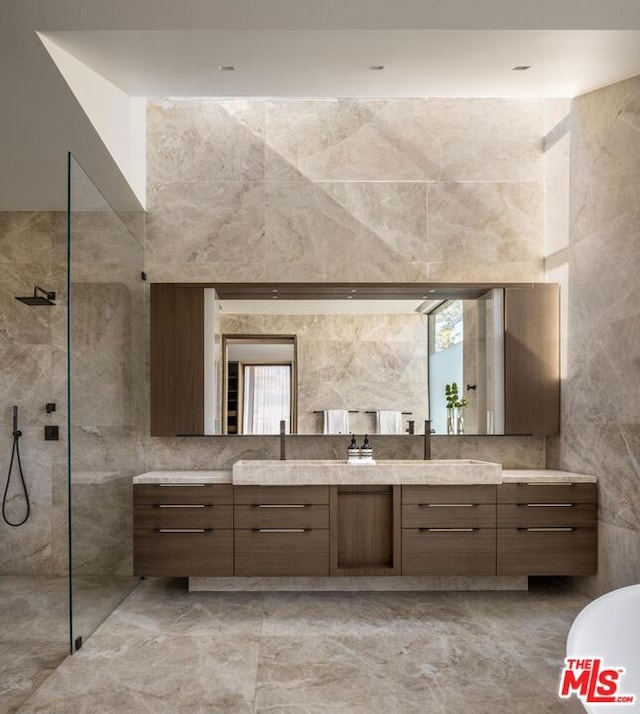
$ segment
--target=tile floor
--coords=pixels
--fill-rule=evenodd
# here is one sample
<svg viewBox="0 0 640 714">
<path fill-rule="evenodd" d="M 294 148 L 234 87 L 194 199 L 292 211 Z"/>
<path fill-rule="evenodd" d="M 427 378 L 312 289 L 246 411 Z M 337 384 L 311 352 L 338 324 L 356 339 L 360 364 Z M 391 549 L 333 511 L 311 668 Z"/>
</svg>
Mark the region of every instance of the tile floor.
<svg viewBox="0 0 640 714">
<path fill-rule="evenodd" d="M 0 579 L 0 714 L 13 711 L 36 690 L 65 658 L 69 651 L 69 590 L 68 577 L 2 575 Z M 132 577 L 106 576 L 82 576 L 75 579 L 75 631 L 86 637 L 98 627 L 106 615 L 115 609 L 136 582 Z"/>
<path fill-rule="evenodd" d="M 143 581 L 89 639 L 81 651 L 64 661 L 17 711 L 21 714 L 43 713 L 194 714 L 203 713 L 336 714 L 549 714 L 557 712 L 583 712 L 577 701 L 561 702 L 556 693 L 566 636 L 572 620 L 588 600 L 544 581 L 527 592 L 375 593 L 188 593 L 185 581 L 149 580 Z"/>
</svg>

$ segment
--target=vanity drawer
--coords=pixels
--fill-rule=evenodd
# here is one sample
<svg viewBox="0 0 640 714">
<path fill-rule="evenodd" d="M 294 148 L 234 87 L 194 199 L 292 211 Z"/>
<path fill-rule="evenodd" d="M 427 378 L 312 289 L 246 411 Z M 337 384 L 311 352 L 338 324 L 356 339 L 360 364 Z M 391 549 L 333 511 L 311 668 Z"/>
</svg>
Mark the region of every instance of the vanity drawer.
<svg viewBox="0 0 640 714">
<path fill-rule="evenodd" d="M 544 528 L 502 528 L 497 530 L 497 575 L 584 575 L 595 574 L 597 569 L 597 528 L 568 528 L 564 529 Z"/>
<path fill-rule="evenodd" d="M 234 491 L 234 501 L 236 505 L 307 505 L 318 504 L 329 505 L 329 486 L 235 486 Z"/>
<path fill-rule="evenodd" d="M 134 527 L 139 530 L 151 530 L 161 528 L 202 528 L 229 529 L 233 528 L 233 507 L 229 506 L 161 504 L 153 506 L 135 505 L 134 510 Z"/>
<path fill-rule="evenodd" d="M 174 533 L 163 533 L 152 531 L 134 531 L 134 552 L 133 559 L 135 575 L 155 576 L 160 577 L 231 576 L 233 572 L 233 530 L 206 530 L 200 533 L 194 528 L 194 532 Z"/>
<path fill-rule="evenodd" d="M 314 528 L 327 529 L 329 525 L 329 507 L 324 505 L 276 504 L 264 504 L 262 505 L 236 505 L 234 515 L 236 529 L 269 528 Z"/>
<path fill-rule="evenodd" d="M 540 502 L 509 504 L 500 504 L 497 508 L 497 524 L 499 528 L 538 527 L 597 527 L 597 508 L 595 503 L 585 503 L 557 502 L 552 503 Z"/>
<path fill-rule="evenodd" d="M 234 531 L 235 553 L 235 566 L 234 575 L 239 576 L 316 576 L 329 575 L 329 529 L 302 529 L 291 531 L 277 529 L 271 530 L 254 530 L 238 530 Z"/>
<path fill-rule="evenodd" d="M 497 485 L 497 503 L 597 503 L 597 483 L 573 483 L 561 482 L 557 484 L 544 484 L 510 483 Z"/>
<path fill-rule="evenodd" d="M 454 527 L 495 528 L 496 522 L 496 504 L 472 504 L 440 503 L 426 504 L 402 504 L 402 528 L 438 527 Z"/>
<path fill-rule="evenodd" d="M 496 532 L 494 528 L 484 528 L 463 530 L 447 529 L 436 530 L 405 528 L 402 532 L 402 575 L 459 575 L 463 576 L 484 575 L 496 575 Z"/>
<path fill-rule="evenodd" d="M 412 485 L 410 486 L 402 486 L 402 503 L 419 505 L 432 504 L 496 504 L 496 485 L 472 485 L 448 486 Z"/>
<path fill-rule="evenodd" d="M 170 484 L 137 484 L 133 486 L 134 505 L 157 505 L 164 504 L 233 505 L 233 487 L 229 484 L 182 484 L 178 485 Z"/>
</svg>

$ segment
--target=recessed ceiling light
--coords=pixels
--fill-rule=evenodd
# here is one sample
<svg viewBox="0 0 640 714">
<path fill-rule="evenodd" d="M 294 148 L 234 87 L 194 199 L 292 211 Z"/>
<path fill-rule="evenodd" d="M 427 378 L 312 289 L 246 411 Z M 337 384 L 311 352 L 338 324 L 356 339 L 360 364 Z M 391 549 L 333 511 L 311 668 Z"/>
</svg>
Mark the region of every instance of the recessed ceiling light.
<svg viewBox="0 0 640 714">
<path fill-rule="evenodd" d="M 383 71 L 385 68 L 385 66 L 383 65 L 370 65 L 369 68 L 370 71 Z"/>
<path fill-rule="evenodd" d="M 279 298 L 278 297 L 277 295 L 273 295 L 272 298 L 273 299 L 275 300 Z"/>
<path fill-rule="evenodd" d="M 278 291 L 278 289 L 274 289 L 276 288 L 272 289 L 273 294 L 274 293 L 277 293 Z"/>
<path fill-rule="evenodd" d="M 353 296 L 352 295 L 348 295 L 347 298 L 348 299 L 353 299 Z"/>
<path fill-rule="evenodd" d="M 519 66 L 514 66 L 512 69 L 512 71 L 525 71 L 531 68 L 531 66 L 525 65 L 517 65 Z"/>
<path fill-rule="evenodd" d="M 235 67 L 231 65 L 220 65 L 218 69 L 220 70 L 218 71 L 234 71 L 235 69 Z"/>
<path fill-rule="evenodd" d="M 351 289 L 350 293 L 351 292 L 352 293 L 356 293 L 357 291 L 357 289 Z"/>
</svg>

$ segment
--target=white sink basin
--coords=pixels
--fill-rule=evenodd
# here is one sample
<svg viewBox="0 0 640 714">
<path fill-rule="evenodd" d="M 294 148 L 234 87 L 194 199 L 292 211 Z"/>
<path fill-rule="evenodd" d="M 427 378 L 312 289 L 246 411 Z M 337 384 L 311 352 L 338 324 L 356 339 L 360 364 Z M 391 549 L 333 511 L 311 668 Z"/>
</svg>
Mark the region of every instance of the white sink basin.
<svg viewBox="0 0 640 714">
<path fill-rule="evenodd" d="M 240 460 L 233 465 L 233 484 L 238 485 L 297 485 L 324 484 L 328 485 L 347 484 L 431 484 L 435 485 L 480 484 L 496 484 L 501 482 L 502 464 L 466 459 L 445 460 L 378 460 L 374 463 L 353 465 L 340 460 L 292 460 L 280 461 L 258 460 Z"/>
</svg>

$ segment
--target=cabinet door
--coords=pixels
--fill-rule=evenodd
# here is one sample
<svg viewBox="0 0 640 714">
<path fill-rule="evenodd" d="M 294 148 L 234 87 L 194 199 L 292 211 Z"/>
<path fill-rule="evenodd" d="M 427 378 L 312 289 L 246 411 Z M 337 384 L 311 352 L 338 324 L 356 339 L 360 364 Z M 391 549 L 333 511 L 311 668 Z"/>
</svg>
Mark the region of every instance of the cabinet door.
<svg viewBox="0 0 640 714">
<path fill-rule="evenodd" d="M 239 576 L 325 576 L 329 574 L 329 529 L 261 528 L 250 530 L 236 530 L 234 534 L 235 568 L 234 575 Z"/>
<path fill-rule="evenodd" d="M 402 533 L 402 574 L 415 576 L 424 575 L 454 575 L 465 576 L 496 575 L 496 528 L 403 528 Z"/>
<path fill-rule="evenodd" d="M 595 574 L 597 569 L 597 528 L 547 527 L 531 527 L 529 528 L 499 528 L 497 540 L 497 575 L 586 575 Z"/>
<path fill-rule="evenodd" d="M 200 288 L 181 287 L 174 284 L 151 284 L 150 297 L 150 436 L 174 436 L 178 434 L 204 434 L 204 291 Z"/>
<path fill-rule="evenodd" d="M 233 572 L 233 530 L 218 530 L 202 528 L 179 529 L 168 528 L 152 531 L 134 531 L 134 574 L 161 577 L 231 576 Z"/>
<path fill-rule="evenodd" d="M 560 306 L 559 286 L 552 284 L 536 284 L 529 288 L 506 288 L 505 293 L 505 435 L 536 435 L 547 436 L 559 434 L 560 424 Z"/>
</svg>

